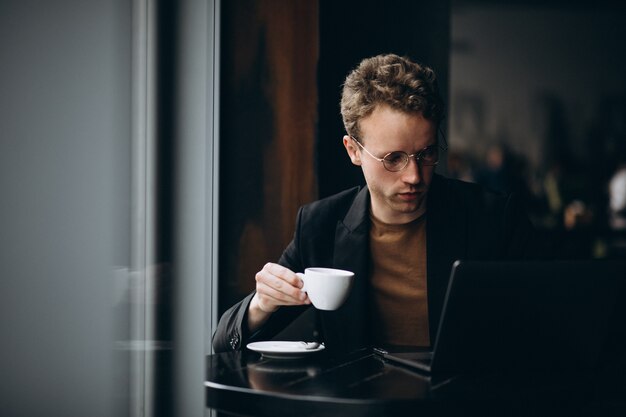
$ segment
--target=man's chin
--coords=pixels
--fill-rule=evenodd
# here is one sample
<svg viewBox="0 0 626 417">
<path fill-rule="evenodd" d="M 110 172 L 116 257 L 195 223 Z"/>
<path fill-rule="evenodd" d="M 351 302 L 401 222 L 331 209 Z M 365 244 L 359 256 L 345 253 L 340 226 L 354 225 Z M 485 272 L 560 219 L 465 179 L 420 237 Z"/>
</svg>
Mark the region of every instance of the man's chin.
<svg viewBox="0 0 626 417">
<path fill-rule="evenodd" d="M 402 202 L 395 205 L 395 210 L 399 215 L 412 216 L 417 217 L 425 212 L 425 205 L 421 203 L 424 201 L 423 200 L 412 202 Z"/>
</svg>

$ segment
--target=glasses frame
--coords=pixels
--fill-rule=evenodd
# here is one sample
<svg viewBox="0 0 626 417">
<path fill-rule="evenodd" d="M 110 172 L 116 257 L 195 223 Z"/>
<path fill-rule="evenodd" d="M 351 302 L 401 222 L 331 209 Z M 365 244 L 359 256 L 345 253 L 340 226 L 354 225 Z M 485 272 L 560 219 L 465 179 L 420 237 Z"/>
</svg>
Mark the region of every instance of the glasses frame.
<svg viewBox="0 0 626 417">
<path fill-rule="evenodd" d="M 399 172 L 404 170 L 408 165 L 411 158 L 415 158 L 418 166 L 435 166 L 439 163 L 440 157 L 433 163 L 425 163 L 422 157 L 423 153 L 428 149 L 436 147 L 442 152 L 446 152 L 448 148 L 445 136 L 440 128 L 439 131 L 444 143 L 443 147 L 438 141 L 436 144 L 430 145 L 413 154 L 409 154 L 403 151 L 393 151 L 386 154 L 381 158 L 377 157 L 367 150 L 363 144 L 355 136 L 349 135 L 351 139 L 355 141 L 364 151 L 374 159 L 382 163 L 385 169 L 390 172 Z M 396 170 L 389 169 L 385 163 L 387 157 L 395 153 L 403 153 L 406 157 L 405 162 L 403 166 Z"/>
</svg>

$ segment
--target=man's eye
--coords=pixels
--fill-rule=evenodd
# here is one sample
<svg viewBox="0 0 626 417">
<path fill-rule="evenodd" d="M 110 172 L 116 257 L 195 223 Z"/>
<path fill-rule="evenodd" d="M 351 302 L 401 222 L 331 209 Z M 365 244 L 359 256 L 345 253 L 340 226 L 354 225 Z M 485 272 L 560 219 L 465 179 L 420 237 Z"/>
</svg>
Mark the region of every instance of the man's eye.
<svg viewBox="0 0 626 417">
<path fill-rule="evenodd" d="M 385 157 L 385 161 L 390 164 L 395 165 L 399 165 L 405 162 L 406 156 L 404 153 L 400 152 L 393 152 L 386 156 Z"/>
<path fill-rule="evenodd" d="M 428 147 L 421 152 L 421 157 L 424 159 L 430 159 L 434 158 L 437 154 L 437 148 L 434 146 L 430 146 L 432 147 Z"/>
</svg>

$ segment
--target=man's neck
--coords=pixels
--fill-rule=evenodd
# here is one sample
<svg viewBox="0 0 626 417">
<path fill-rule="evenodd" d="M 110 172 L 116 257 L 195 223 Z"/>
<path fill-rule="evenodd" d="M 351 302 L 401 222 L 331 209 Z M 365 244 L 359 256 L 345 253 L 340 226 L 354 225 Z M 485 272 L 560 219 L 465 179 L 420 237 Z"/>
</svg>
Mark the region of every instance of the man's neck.
<svg viewBox="0 0 626 417">
<path fill-rule="evenodd" d="M 372 204 L 370 207 L 370 215 L 380 222 L 387 224 L 392 224 L 396 225 L 407 224 L 421 217 L 426 213 L 426 209 L 425 205 L 418 210 L 414 212 L 408 213 L 399 213 L 393 216 L 385 215 L 378 210 Z"/>
</svg>

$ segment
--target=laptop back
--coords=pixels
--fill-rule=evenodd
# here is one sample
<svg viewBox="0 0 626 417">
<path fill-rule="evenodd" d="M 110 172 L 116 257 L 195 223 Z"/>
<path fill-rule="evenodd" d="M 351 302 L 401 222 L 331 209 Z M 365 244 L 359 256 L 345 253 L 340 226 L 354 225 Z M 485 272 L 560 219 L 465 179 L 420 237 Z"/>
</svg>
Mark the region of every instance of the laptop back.
<svg viewBox="0 0 626 417">
<path fill-rule="evenodd" d="M 611 324 L 617 314 L 618 300 L 623 305 L 624 283 L 626 276 L 626 263 L 615 261 L 561 261 L 495 262 L 457 261 L 453 266 L 433 353 L 431 372 L 469 372 L 514 369 L 552 371 L 590 370 L 596 366 L 604 348 Z"/>
</svg>

